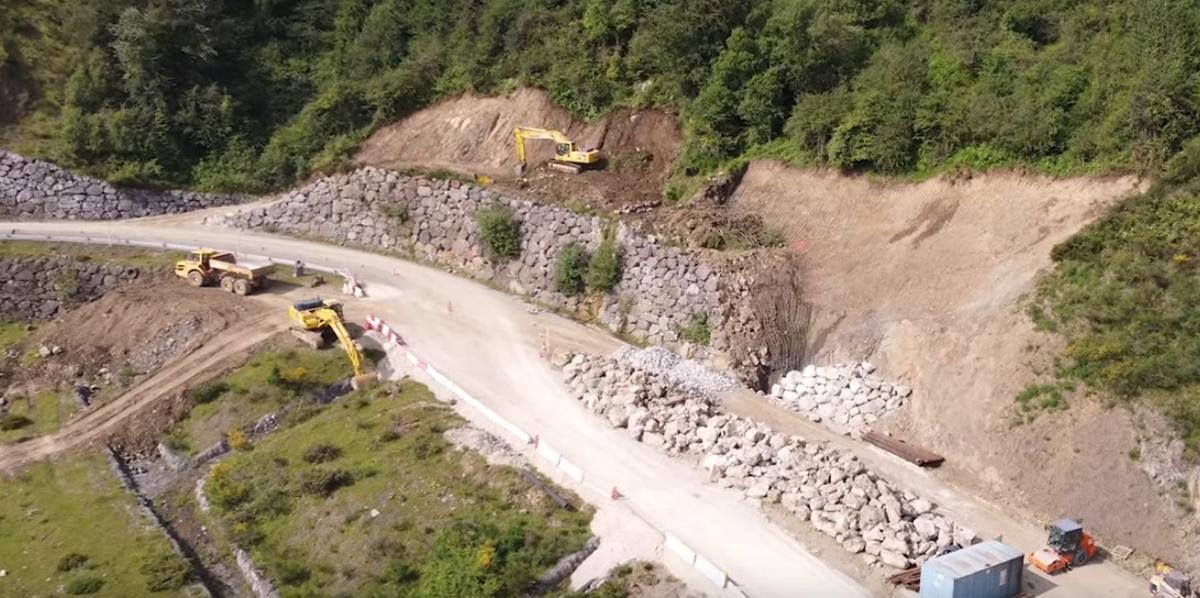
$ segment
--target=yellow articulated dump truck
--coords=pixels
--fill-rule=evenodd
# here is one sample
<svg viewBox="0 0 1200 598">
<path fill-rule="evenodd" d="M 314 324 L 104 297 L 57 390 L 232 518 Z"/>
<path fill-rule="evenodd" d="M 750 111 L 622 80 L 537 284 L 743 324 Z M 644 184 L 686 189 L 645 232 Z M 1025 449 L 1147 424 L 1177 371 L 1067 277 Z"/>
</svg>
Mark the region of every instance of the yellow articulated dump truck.
<svg viewBox="0 0 1200 598">
<path fill-rule="evenodd" d="M 256 265 L 239 263 L 232 252 L 212 249 L 201 248 L 189 252 L 186 258 L 175 263 L 175 274 L 187 280 L 192 286 L 219 285 L 227 291 L 243 295 L 247 295 L 265 286 L 274 267 L 270 264 Z"/>
</svg>

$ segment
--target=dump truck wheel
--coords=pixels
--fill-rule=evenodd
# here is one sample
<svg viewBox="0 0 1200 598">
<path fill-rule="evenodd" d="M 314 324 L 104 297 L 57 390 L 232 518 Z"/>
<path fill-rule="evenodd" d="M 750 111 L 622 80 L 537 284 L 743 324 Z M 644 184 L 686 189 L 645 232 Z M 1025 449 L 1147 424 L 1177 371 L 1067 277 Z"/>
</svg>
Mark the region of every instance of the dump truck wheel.
<svg viewBox="0 0 1200 598">
<path fill-rule="evenodd" d="M 1089 556 L 1086 550 L 1081 548 L 1075 554 L 1072 562 L 1072 566 L 1081 566 L 1087 563 Z"/>
<path fill-rule="evenodd" d="M 234 292 L 239 295 L 245 295 L 249 294 L 251 288 L 249 282 L 244 279 L 237 279 L 233 285 Z"/>
<path fill-rule="evenodd" d="M 188 282 L 193 286 L 198 287 L 203 286 L 204 282 L 204 277 L 202 273 L 198 271 L 194 270 L 187 275 Z"/>
<path fill-rule="evenodd" d="M 229 276 L 221 277 L 220 284 L 221 288 L 229 292 L 234 292 L 234 284 L 235 282 L 233 278 Z"/>
</svg>

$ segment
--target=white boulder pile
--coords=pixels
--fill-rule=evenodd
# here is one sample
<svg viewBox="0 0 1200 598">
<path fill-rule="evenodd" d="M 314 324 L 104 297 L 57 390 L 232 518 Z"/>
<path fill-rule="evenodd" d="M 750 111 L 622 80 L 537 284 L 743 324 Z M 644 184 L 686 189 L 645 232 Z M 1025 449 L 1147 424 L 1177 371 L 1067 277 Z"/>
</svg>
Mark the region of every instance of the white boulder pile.
<svg viewBox="0 0 1200 598">
<path fill-rule="evenodd" d="M 723 412 L 719 404 L 696 390 L 683 389 L 658 374 L 632 365 L 627 361 L 579 354 L 555 358 L 573 395 L 591 411 L 605 418 L 614 427 L 627 429 L 634 438 L 680 456 L 689 457 L 708 472 L 711 481 L 723 487 L 735 488 L 759 504 L 779 504 L 869 563 L 901 568 L 922 562 L 952 544 L 965 545 L 975 542 L 975 534 L 938 513 L 932 503 L 901 490 L 875 474 L 853 455 L 843 455 L 826 444 L 772 431 L 767 425 Z"/>
<path fill-rule="evenodd" d="M 866 361 L 824 367 L 809 365 L 801 371 L 791 371 L 773 385 L 769 397 L 771 401 L 787 409 L 804 414 L 815 422 L 820 422 L 838 432 L 849 433 L 860 433 L 886 414 L 903 406 L 911 394 L 910 387 L 889 382 L 874 374 L 876 368 Z"/>
</svg>

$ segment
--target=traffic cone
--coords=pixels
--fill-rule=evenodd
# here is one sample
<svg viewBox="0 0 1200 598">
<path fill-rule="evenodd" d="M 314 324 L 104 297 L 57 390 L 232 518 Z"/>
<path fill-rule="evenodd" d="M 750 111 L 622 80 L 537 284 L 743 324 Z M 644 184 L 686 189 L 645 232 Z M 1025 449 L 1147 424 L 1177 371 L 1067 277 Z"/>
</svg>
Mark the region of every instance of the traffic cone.
<svg viewBox="0 0 1200 598">
<path fill-rule="evenodd" d="M 611 492 L 611 500 L 616 501 L 623 499 L 625 496 L 619 492 L 617 488 L 614 486 Z"/>
</svg>

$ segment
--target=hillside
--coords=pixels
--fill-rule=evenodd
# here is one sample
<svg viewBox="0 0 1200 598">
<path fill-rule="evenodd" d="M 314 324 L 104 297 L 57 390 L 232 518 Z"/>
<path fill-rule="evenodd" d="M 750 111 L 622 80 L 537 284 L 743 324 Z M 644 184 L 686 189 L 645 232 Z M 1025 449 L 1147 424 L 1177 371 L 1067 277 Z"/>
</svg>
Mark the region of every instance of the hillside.
<svg viewBox="0 0 1200 598">
<path fill-rule="evenodd" d="M 255 190 L 282 186 L 315 169 L 335 168 L 375 128 L 438 99 L 468 92 L 494 95 L 526 84 L 546 89 L 554 101 L 578 117 L 590 120 L 619 106 L 670 105 L 682 111 L 686 140 L 678 165 L 682 173 L 706 173 L 742 156 L 773 156 L 797 163 L 890 173 L 927 173 L 950 167 L 1030 166 L 1051 173 L 1121 170 L 1155 171 L 1200 129 L 1200 94 L 1192 78 L 1199 64 L 1200 14 L 1196 3 L 1164 0 L 1072 3 L 1037 0 L 985 4 L 950 0 L 874 0 L 856 3 L 785 0 L 750 5 L 736 0 L 505 1 L 295 0 L 247 3 L 225 0 L 16 1 L 0 20 L 5 112 L 26 115 L 6 136 L 18 150 L 49 156 L 115 180 L 223 190 Z"/>
</svg>

